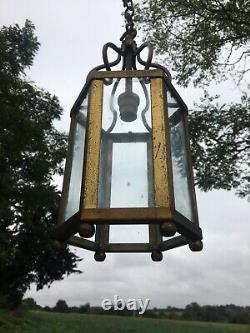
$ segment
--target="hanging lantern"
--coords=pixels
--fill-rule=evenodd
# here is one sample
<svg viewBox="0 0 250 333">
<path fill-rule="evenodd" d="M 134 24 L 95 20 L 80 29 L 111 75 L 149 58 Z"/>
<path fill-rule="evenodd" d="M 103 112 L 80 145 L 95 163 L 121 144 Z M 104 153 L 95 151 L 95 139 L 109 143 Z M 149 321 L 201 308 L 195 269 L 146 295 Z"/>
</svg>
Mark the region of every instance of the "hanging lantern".
<svg viewBox="0 0 250 333">
<path fill-rule="evenodd" d="M 121 38 L 122 44 L 120 48 L 109 42 L 103 48 L 103 58 L 104 64 L 93 69 L 89 74 L 82 90 L 71 111 L 71 123 L 69 137 L 69 145 L 65 171 L 59 222 L 55 234 L 56 244 L 61 246 L 65 242 L 94 252 L 96 261 L 104 261 L 107 252 L 149 252 L 153 261 L 162 261 L 162 252 L 188 244 L 192 251 L 200 251 L 202 247 L 202 233 L 199 226 L 192 170 L 187 120 L 188 112 L 185 104 L 171 83 L 171 76 L 166 68 L 152 62 L 153 49 L 151 43 L 144 43 L 138 48 L 134 40 L 136 33 L 133 22 L 133 1 L 125 1 L 126 7 L 125 16 L 127 20 L 126 31 Z M 148 225 L 148 242 L 138 243 L 115 243 L 110 241 L 110 228 L 114 225 L 128 225 L 128 229 L 136 225 Z M 117 59 L 110 63 L 108 59 L 109 48 L 117 53 Z M 111 69 L 123 60 L 122 70 L 116 71 Z M 141 52 L 148 49 L 148 56 L 145 62 L 141 57 Z M 143 66 L 143 70 L 136 70 L 137 63 Z"/>
</svg>

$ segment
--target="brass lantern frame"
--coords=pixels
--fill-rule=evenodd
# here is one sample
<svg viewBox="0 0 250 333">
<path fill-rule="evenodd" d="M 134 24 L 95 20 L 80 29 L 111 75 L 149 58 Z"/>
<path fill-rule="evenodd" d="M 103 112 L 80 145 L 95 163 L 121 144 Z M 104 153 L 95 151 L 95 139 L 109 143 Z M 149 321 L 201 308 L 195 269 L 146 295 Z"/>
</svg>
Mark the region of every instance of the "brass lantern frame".
<svg viewBox="0 0 250 333">
<path fill-rule="evenodd" d="M 167 112 L 167 101 L 166 90 L 170 91 L 172 96 L 176 99 L 184 112 L 185 128 L 185 136 L 188 136 L 187 107 L 173 86 L 168 76 L 160 69 L 148 70 L 104 71 L 92 71 L 89 76 L 87 84 L 81 92 L 77 101 L 72 109 L 72 115 L 76 112 L 89 89 L 89 96 L 86 140 L 81 201 L 79 211 L 66 222 L 59 224 L 56 234 L 56 238 L 61 241 L 85 249 L 96 252 L 160 252 L 193 243 L 202 239 L 202 233 L 199 226 L 193 176 L 191 171 L 188 177 L 192 191 L 191 195 L 192 207 L 194 207 L 194 221 L 192 222 L 175 210 L 174 198 L 173 177 L 172 173 L 169 122 Z M 153 171 L 154 178 L 153 182 L 155 197 L 154 207 L 142 208 L 98 208 L 97 204 L 100 154 L 102 112 L 103 80 L 108 79 L 125 78 L 151 78 L 152 124 Z M 109 227 L 113 224 L 149 224 L 149 243 L 109 243 Z M 174 221 L 177 230 L 181 235 L 163 241 L 159 226 L 162 221 Z M 96 225 L 95 241 L 76 236 L 81 221 Z M 191 157 L 190 146 L 187 145 L 189 162 L 191 166 Z M 63 185 L 63 194 L 68 185 L 66 179 Z M 66 164 L 66 173 L 70 166 Z M 73 153 L 69 149 L 68 156 Z M 62 201 L 66 201 L 63 195 Z"/>
<path fill-rule="evenodd" d="M 65 243 L 95 252 L 95 259 L 102 262 L 105 258 L 105 252 L 152 252 L 151 256 L 154 261 L 161 261 L 163 251 L 189 244 L 191 251 L 200 251 L 202 247 L 202 232 L 199 225 L 192 169 L 191 153 L 188 135 L 187 107 L 171 83 L 171 75 L 165 67 L 152 62 L 153 54 L 152 44 L 145 42 L 138 48 L 134 40 L 136 33 L 133 20 L 134 13 L 133 0 L 123 0 L 125 9 L 126 30 L 121 38 L 122 44 L 120 48 L 112 43 L 105 44 L 103 48 L 103 64 L 90 71 L 85 84 L 71 111 L 72 120 L 69 137 L 69 148 L 67 156 L 61 203 L 59 214 L 59 223 L 53 236 L 59 247 Z M 103 104 L 103 90 L 104 82 L 108 83 L 122 78 L 128 79 L 138 78 L 143 87 L 142 81 L 150 81 L 151 87 L 151 111 L 152 133 L 149 141 L 143 133 L 136 136 L 136 142 L 146 142 L 148 158 L 152 171 L 152 177 L 148 181 L 152 186 L 154 195 L 152 204 L 147 207 L 117 208 L 99 207 L 98 200 L 98 183 L 103 181 L 105 185 L 109 185 L 110 180 L 100 176 L 100 164 L 105 165 L 106 169 L 111 169 L 112 157 L 112 146 L 114 142 L 129 142 L 128 134 L 121 133 L 123 137 L 109 133 L 106 150 L 105 162 L 101 153 L 102 118 Z M 190 220 L 175 209 L 175 202 L 171 153 L 170 124 L 168 113 L 168 107 L 173 107 L 167 99 L 167 90 L 180 107 L 185 141 L 185 149 L 188 166 L 187 170 L 188 174 L 187 179 L 193 216 Z M 88 110 L 87 117 L 83 117 L 82 121 L 86 128 L 84 152 L 84 160 L 82 174 L 82 179 L 79 210 L 64 222 L 64 214 L 68 198 L 72 166 L 74 140 L 75 130 L 77 126 L 76 116 L 84 100 L 88 96 Z M 109 233 L 110 225 L 147 224 L 149 228 L 149 243 L 109 243 Z M 96 225 L 95 241 L 76 236 L 82 224 L 93 229 Z M 163 223 L 170 225 L 175 228 L 172 237 L 166 240 L 163 239 Z M 117 54 L 117 59 L 110 62 L 107 55 L 110 48 Z M 141 51 L 148 49 L 147 58 L 145 62 L 141 57 Z M 110 70 L 118 64 L 122 61 L 122 70 L 116 71 Z M 144 70 L 137 70 L 137 62 L 144 66 Z M 107 198 L 109 195 L 103 186 L 104 192 L 100 194 Z M 178 231 L 179 236 L 173 236 Z M 168 238 L 172 231 L 168 232 Z"/>
</svg>

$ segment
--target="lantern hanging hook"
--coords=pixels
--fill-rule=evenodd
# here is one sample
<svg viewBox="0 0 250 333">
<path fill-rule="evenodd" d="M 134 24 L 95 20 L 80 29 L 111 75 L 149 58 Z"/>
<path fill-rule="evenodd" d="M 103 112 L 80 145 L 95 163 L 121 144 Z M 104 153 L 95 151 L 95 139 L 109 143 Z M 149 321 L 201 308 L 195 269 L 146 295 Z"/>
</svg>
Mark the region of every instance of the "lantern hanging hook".
<svg viewBox="0 0 250 333">
<path fill-rule="evenodd" d="M 103 47 L 102 56 L 103 54 L 103 64 L 95 67 L 89 74 L 88 77 L 91 77 L 92 72 L 97 71 L 104 69 L 111 71 L 113 67 L 119 64 L 122 59 L 122 70 L 137 70 L 137 63 L 144 66 L 144 69 L 147 70 L 151 68 L 160 68 L 166 73 L 167 77 L 171 80 L 171 75 L 168 69 L 158 64 L 152 62 L 153 56 L 153 45 L 149 42 L 144 42 L 139 48 L 137 45 L 135 39 L 137 32 L 135 27 L 134 18 L 135 8 L 132 0 L 122 0 L 125 9 L 124 13 L 125 21 L 125 27 L 126 29 L 120 39 L 122 43 L 120 47 L 110 42 L 106 43 Z M 111 48 L 117 55 L 116 60 L 112 61 L 109 60 L 108 51 Z M 143 50 L 147 50 L 147 55 L 146 60 L 142 60 L 141 54 Z M 105 80 L 107 84 L 113 80 Z"/>
</svg>

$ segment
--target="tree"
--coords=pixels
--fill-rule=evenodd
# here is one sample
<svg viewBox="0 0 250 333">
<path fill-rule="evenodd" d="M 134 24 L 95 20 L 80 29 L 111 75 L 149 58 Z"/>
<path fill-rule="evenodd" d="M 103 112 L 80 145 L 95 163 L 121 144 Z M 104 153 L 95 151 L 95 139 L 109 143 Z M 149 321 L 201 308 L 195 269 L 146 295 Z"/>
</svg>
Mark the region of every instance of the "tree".
<svg viewBox="0 0 250 333">
<path fill-rule="evenodd" d="M 41 309 L 41 307 L 37 304 L 33 298 L 25 298 L 24 300 L 23 298 L 22 304 L 26 305 L 28 309 L 33 310 Z"/>
<path fill-rule="evenodd" d="M 191 113 L 189 125 L 190 125 L 191 141 L 193 156 L 193 162 L 196 184 L 200 188 L 205 191 L 216 189 L 223 189 L 228 190 L 235 189 L 238 196 L 243 198 L 247 196 L 250 200 L 250 134 L 249 130 L 250 126 L 250 98 L 243 94 L 241 99 L 241 103 L 232 103 L 228 105 L 216 103 L 216 99 L 207 97 L 204 98 L 201 105 L 197 105 L 198 110 Z"/>
<path fill-rule="evenodd" d="M 65 154 L 65 135 L 57 131 L 53 125 L 54 119 L 60 119 L 62 111 L 57 98 L 44 90 L 36 87 L 34 83 L 28 81 L 24 71 L 32 65 L 34 57 L 38 50 L 40 44 L 34 34 L 34 27 L 31 22 L 27 20 L 23 29 L 18 26 L 3 27 L 0 31 L 0 111 L 1 115 L 0 128 L 0 304 L 15 308 L 20 304 L 22 297 L 32 283 L 36 283 L 37 289 L 41 289 L 44 285 L 50 285 L 53 281 L 62 279 L 64 274 L 79 272 L 76 268 L 79 259 L 66 248 L 59 254 L 52 249 L 50 236 L 57 217 L 57 210 L 60 194 L 53 182 L 53 175 L 62 173 L 62 164 Z"/>
<path fill-rule="evenodd" d="M 69 312 L 69 309 L 67 304 L 65 300 L 58 300 L 54 308 L 54 311 L 59 312 L 65 313 Z"/>
<path fill-rule="evenodd" d="M 90 303 L 85 303 L 87 304 L 81 305 L 79 307 L 79 313 L 89 313 L 90 311 Z"/>
<path fill-rule="evenodd" d="M 209 85 L 212 79 L 217 83 L 229 78 L 239 85 L 250 71 L 249 59 L 250 55 L 250 6 L 248 0 L 213 0 L 209 1 L 201 0 L 144 0 L 138 5 L 137 20 L 140 26 L 146 33 L 146 39 L 150 40 L 154 45 L 158 54 L 165 57 L 165 62 L 172 68 L 176 82 L 180 85 L 185 87 L 190 83 L 199 86 Z M 219 103 L 218 96 L 211 97 L 206 93 L 201 105 L 196 105 L 196 110 L 190 116 L 191 142 L 193 149 L 193 157 L 197 184 L 202 190 L 219 189 L 236 189 L 237 194 L 241 197 L 250 196 L 250 137 L 249 133 L 250 123 L 250 98 L 243 91 L 241 103 L 232 103 L 227 105 Z"/>
<path fill-rule="evenodd" d="M 164 54 L 169 62 L 173 66 L 173 70 L 177 72 L 176 78 L 179 85 L 186 85 L 192 80 L 196 84 L 216 78 L 221 79 L 233 74 L 240 78 L 250 71 L 250 67 L 247 61 L 250 55 L 249 43 L 250 35 L 250 8 L 248 0 L 214 0 L 208 1 L 202 0 L 198 1 L 194 0 L 169 0 L 143 0 L 141 4 L 139 14 L 137 18 L 142 24 L 148 36 L 155 45 L 158 52 Z"/>
</svg>

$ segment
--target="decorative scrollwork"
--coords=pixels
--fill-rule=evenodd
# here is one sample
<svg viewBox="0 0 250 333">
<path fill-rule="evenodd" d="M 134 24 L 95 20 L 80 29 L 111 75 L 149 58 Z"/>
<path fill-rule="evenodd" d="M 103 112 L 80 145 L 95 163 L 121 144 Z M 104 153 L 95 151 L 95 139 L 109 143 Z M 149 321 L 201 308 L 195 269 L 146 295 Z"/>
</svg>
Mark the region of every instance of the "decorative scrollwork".
<svg viewBox="0 0 250 333">
<path fill-rule="evenodd" d="M 111 67 L 112 67 L 120 63 L 121 59 L 121 57 L 122 53 L 121 48 L 118 47 L 114 44 L 110 42 L 107 42 L 103 47 L 103 48 L 102 52 L 104 65 L 107 71 L 111 71 Z M 116 55 L 118 55 L 116 60 L 110 63 L 108 59 L 108 49 L 110 48 L 118 54 Z"/>
<path fill-rule="evenodd" d="M 152 63 L 153 55 L 153 47 L 151 43 L 147 42 L 145 42 L 137 49 L 136 56 L 139 63 L 145 66 L 145 70 L 149 69 Z M 145 61 L 142 60 L 140 55 L 141 53 L 146 47 L 148 49 L 148 53 L 147 60 Z"/>
</svg>

